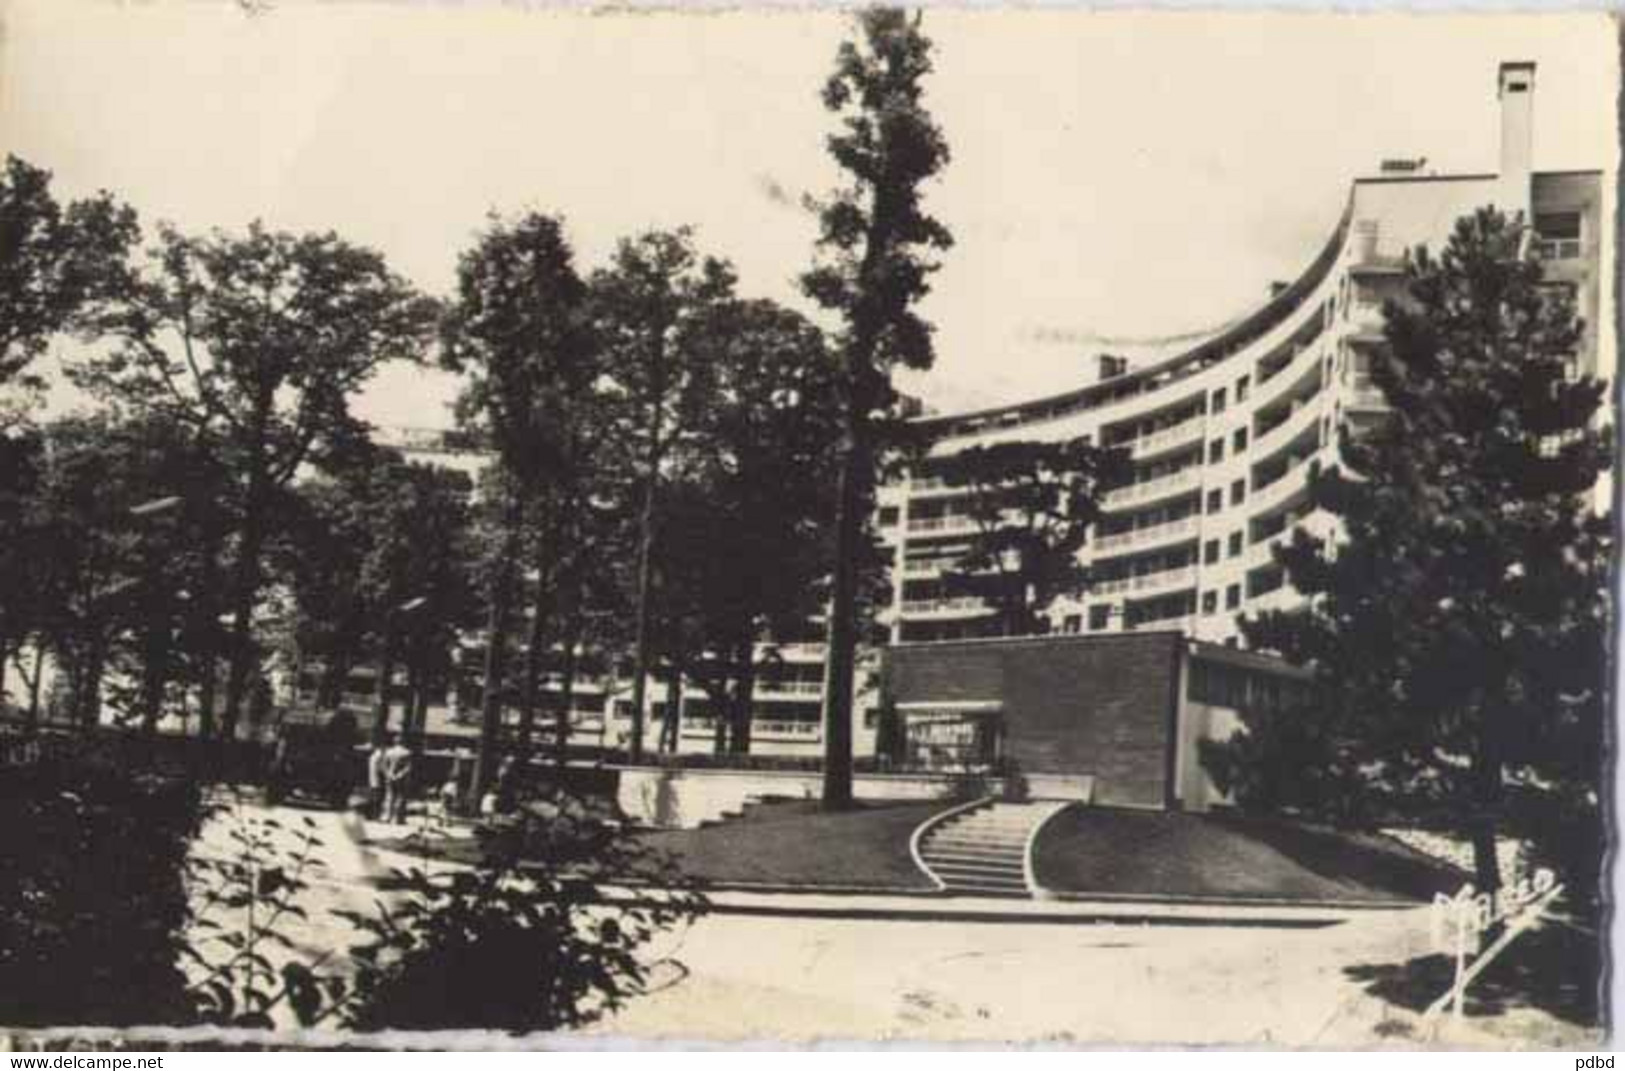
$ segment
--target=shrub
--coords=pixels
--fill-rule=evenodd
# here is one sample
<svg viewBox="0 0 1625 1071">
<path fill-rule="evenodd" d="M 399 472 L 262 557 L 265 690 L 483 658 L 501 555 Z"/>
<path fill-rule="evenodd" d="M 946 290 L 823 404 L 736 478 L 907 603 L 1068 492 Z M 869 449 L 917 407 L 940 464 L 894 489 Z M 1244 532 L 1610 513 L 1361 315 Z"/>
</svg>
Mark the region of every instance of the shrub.
<svg viewBox="0 0 1625 1071">
<path fill-rule="evenodd" d="M 0 853 L 6 876 L 0 883 L 0 1020 L 15 1026 L 182 1024 L 194 1019 L 180 963 L 188 915 L 184 870 L 189 843 L 200 826 L 205 811 L 196 784 L 141 776 L 107 755 L 85 747 L 50 748 L 36 761 L 10 767 L 0 781 Z"/>
<path fill-rule="evenodd" d="M 689 921 L 704 909 L 704 897 L 683 879 L 669 858 L 640 843 L 615 821 L 606 804 L 559 791 L 482 830 L 484 861 L 476 868 L 437 873 L 419 867 L 397 873 L 402 893 L 372 916 L 346 915 L 367 937 L 352 953 L 356 970 L 340 1017 L 350 1029 L 481 1029 L 520 1032 L 576 1027 L 595 1020 L 644 988 L 650 966 L 641 955 L 657 932 Z M 600 892 L 607 883 L 642 886 L 634 898 L 610 902 Z"/>
</svg>

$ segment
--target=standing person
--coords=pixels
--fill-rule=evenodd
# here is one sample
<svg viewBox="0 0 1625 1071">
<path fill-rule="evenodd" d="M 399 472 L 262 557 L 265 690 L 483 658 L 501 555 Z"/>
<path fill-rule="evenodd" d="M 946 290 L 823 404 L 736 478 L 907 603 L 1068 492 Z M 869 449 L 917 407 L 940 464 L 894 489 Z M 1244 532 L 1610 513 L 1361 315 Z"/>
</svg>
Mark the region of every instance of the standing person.
<svg viewBox="0 0 1625 1071">
<path fill-rule="evenodd" d="M 474 759 L 474 752 L 464 745 L 457 749 L 454 757 L 449 784 L 453 785 L 455 790 L 451 804 L 451 812 L 461 814 L 476 809 L 470 806 L 466 796 L 471 785 Z"/>
<path fill-rule="evenodd" d="M 411 773 L 412 757 L 410 750 L 397 738 L 384 754 L 383 770 L 385 787 L 386 811 L 386 820 L 395 824 L 404 823 L 409 778 Z"/>
<path fill-rule="evenodd" d="M 519 761 L 513 754 L 504 758 L 500 766 L 495 783 L 496 813 L 509 814 L 516 808 L 519 788 Z"/>
<path fill-rule="evenodd" d="M 387 750 L 389 739 L 387 735 L 383 739 L 374 744 L 368 759 L 368 790 L 367 811 L 368 817 L 376 820 L 384 817 L 383 808 L 386 786 L 385 767 Z"/>
</svg>

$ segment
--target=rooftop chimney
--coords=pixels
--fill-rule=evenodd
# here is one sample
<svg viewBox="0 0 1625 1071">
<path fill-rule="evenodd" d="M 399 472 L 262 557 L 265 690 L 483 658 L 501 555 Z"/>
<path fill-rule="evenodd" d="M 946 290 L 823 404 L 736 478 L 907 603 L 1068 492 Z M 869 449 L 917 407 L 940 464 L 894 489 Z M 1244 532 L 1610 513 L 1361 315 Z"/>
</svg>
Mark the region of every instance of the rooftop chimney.
<svg viewBox="0 0 1625 1071">
<path fill-rule="evenodd" d="M 1535 64 L 1531 62 L 1502 62 L 1499 71 L 1498 86 L 1501 120 L 1498 198 L 1504 211 L 1523 214 L 1527 220 L 1530 208 L 1530 179 L 1532 160 L 1533 103 L 1535 84 Z"/>
</svg>

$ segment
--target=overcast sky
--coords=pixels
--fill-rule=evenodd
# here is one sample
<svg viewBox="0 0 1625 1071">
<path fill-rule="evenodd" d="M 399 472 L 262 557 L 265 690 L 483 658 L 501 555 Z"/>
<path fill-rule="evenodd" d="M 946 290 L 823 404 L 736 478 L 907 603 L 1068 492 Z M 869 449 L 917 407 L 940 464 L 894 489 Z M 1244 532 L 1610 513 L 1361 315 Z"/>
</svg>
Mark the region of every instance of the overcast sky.
<svg viewBox="0 0 1625 1071">
<path fill-rule="evenodd" d="M 562 212 L 585 267 L 601 264 L 616 239 L 647 228 L 694 224 L 702 247 L 737 263 L 744 292 L 801 303 L 793 279 L 808 264 L 815 227 L 798 200 L 831 184 L 819 90 L 847 21 L 838 13 L 576 14 L 473 4 L 415 5 L 282 1 L 258 18 L 217 3 L 10 0 L 0 63 L 0 145 L 54 171 L 63 195 L 109 188 L 153 220 L 189 229 L 240 228 L 255 217 L 286 230 L 330 229 L 383 250 L 394 268 L 430 292 L 448 292 L 456 259 L 489 210 Z M 939 327 L 937 368 L 908 386 L 943 411 L 1017 400 L 1076 385 L 1099 346 L 1081 336 L 1165 336 L 1227 322 L 1261 300 L 1270 281 L 1295 276 L 1330 235 L 1352 180 L 1391 156 L 1426 156 L 1438 171 L 1494 171 L 1496 154 L 1495 68 L 1503 58 L 1537 61 L 1535 168 L 1613 168 L 1616 43 L 1607 16 L 1220 15 L 928 10 L 925 23 L 938 48 L 927 103 L 944 127 L 954 158 L 927 202 L 957 237 L 924 313 Z M 362 414 L 381 423 L 444 425 L 454 385 L 445 377 L 401 370 L 380 377 L 359 404 Z"/>
</svg>

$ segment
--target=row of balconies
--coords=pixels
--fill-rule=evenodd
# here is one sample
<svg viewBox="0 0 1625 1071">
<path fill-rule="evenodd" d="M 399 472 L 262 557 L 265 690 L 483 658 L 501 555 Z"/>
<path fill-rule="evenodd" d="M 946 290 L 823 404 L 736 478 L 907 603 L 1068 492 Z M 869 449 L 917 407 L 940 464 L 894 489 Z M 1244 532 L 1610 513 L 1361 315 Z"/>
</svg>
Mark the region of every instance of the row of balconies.
<svg viewBox="0 0 1625 1071">
<path fill-rule="evenodd" d="M 940 598 L 903 600 L 902 605 L 903 614 L 925 615 L 968 612 L 989 613 L 994 611 L 981 598 L 974 596 L 961 596 Z"/>
<path fill-rule="evenodd" d="M 1109 491 L 1101 499 L 1104 508 L 1115 508 L 1155 499 L 1186 490 L 1199 484 L 1203 465 L 1199 463 L 1178 471 Z"/>
<path fill-rule="evenodd" d="M 1196 584 L 1198 569 L 1193 564 L 1155 572 L 1098 582 L 1091 585 L 1090 594 L 1099 596 L 1136 592 L 1175 590 Z"/>
<path fill-rule="evenodd" d="M 1129 531 L 1098 536 L 1093 545 L 1097 554 L 1119 549 L 1145 546 L 1187 537 L 1196 533 L 1199 529 L 1200 518 L 1197 514 L 1187 517 Z"/>
</svg>

